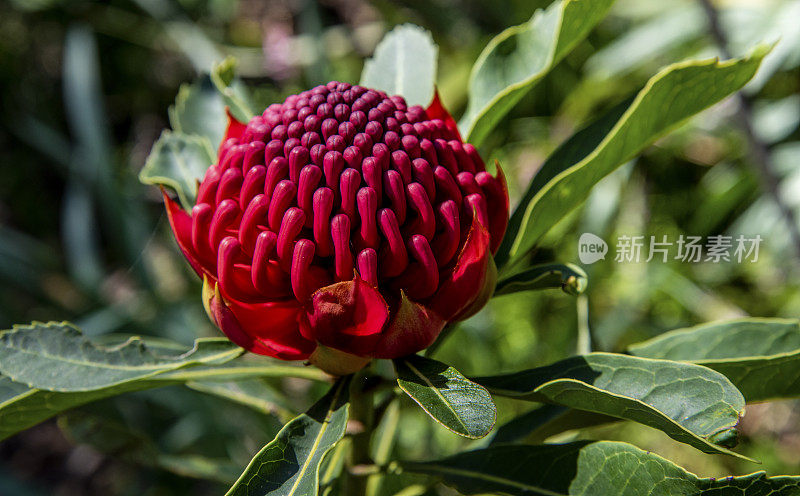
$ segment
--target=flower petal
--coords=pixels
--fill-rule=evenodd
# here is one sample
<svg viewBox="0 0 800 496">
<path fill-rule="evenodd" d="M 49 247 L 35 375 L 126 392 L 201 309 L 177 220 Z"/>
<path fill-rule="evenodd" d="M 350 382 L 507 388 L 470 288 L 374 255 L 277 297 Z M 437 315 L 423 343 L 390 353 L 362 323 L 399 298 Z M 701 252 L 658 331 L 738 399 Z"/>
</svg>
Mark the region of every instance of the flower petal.
<svg viewBox="0 0 800 496">
<path fill-rule="evenodd" d="M 478 173 L 475 177 L 479 185 L 485 194 L 489 219 L 489 229 L 491 236 L 491 250 L 492 254 L 496 253 L 500 245 L 508 224 L 509 218 L 509 202 L 507 182 L 504 174 L 499 162 L 495 160 L 497 172 L 494 178 L 487 172 Z"/>
<path fill-rule="evenodd" d="M 482 309 L 493 296 L 497 282 L 497 270 L 493 256 L 488 257 L 488 268 L 486 278 L 485 276 L 483 286 L 477 297 L 463 310 L 451 319 L 453 321 L 459 321 L 467 319 Z"/>
<path fill-rule="evenodd" d="M 214 322 L 226 335 L 231 341 L 253 353 L 270 356 L 285 360 L 300 360 L 307 359 L 315 349 L 315 343 L 305 340 L 299 333 L 297 319 L 300 308 L 296 301 L 282 301 L 254 304 L 246 304 L 227 299 L 222 294 L 218 284 L 209 282 L 206 278 L 204 282 L 204 303 Z M 213 293 L 209 290 L 212 283 L 214 286 Z"/>
<path fill-rule="evenodd" d="M 376 358 L 396 358 L 409 355 L 428 347 L 436 339 L 446 323 L 443 319 L 432 310 L 410 300 L 406 296 L 401 290 L 401 298 L 396 312 L 383 333 L 383 337 L 371 355 Z"/>
<path fill-rule="evenodd" d="M 253 350 L 256 346 L 253 338 L 246 334 L 233 313 L 227 306 L 218 289 L 218 285 L 214 282 L 214 292 L 207 302 L 207 310 L 213 321 L 228 338 L 236 344 L 248 350 Z M 207 293 L 204 286 L 204 294 Z"/>
<path fill-rule="evenodd" d="M 217 291 L 217 281 L 203 274 L 203 282 L 201 294 L 201 299 L 207 315 L 212 322 L 216 322 L 215 319 L 214 314 L 211 308 L 211 300 L 214 298 Z"/>
<path fill-rule="evenodd" d="M 306 339 L 314 340 L 325 346 L 361 356 L 368 356 L 381 338 L 381 333 L 389 316 L 389 310 L 385 300 L 378 290 L 356 276 L 353 280 L 338 282 L 322 288 L 313 293 L 305 314 L 300 317 L 300 331 Z"/>
<path fill-rule="evenodd" d="M 453 134 L 453 138 L 462 141 L 458 128 L 458 126 L 455 120 L 442 104 L 438 93 L 438 89 L 435 89 L 433 98 L 426 110 L 426 113 L 430 119 L 441 119 L 449 131 Z"/>
<path fill-rule="evenodd" d="M 457 263 L 450 273 L 443 277 L 438 290 L 429 300 L 426 306 L 431 308 L 446 321 L 450 321 L 470 306 L 477 298 L 484 288 L 491 256 L 490 249 L 490 236 L 488 231 L 478 220 L 478 216 L 473 214 L 473 221 L 465 243 L 459 255 Z"/>
<path fill-rule="evenodd" d="M 198 275 L 202 277 L 205 273 L 213 278 L 213 274 L 207 267 L 206 269 L 193 249 L 191 236 L 192 222 L 191 216 L 186 212 L 174 201 L 169 197 L 165 189 L 162 186 L 162 194 L 170 225 L 178 245 L 184 256 Z"/>
</svg>

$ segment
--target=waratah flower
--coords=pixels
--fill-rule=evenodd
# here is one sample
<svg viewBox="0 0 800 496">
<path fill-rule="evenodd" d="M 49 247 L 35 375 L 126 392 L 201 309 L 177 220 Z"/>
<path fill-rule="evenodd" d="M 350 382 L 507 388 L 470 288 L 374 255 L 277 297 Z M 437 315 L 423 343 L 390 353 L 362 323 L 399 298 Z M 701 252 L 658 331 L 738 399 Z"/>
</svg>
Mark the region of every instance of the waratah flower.
<svg viewBox="0 0 800 496">
<path fill-rule="evenodd" d="M 209 168 L 200 186 L 190 215 L 164 194 L 170 222 L 182 252 L 204 281 L 204 303 L 213 321 L 234 342 L 253 352 L 288 360 L 308 360 L 336 375 L 360 369 L 372 358 L 396 358 L 429 347 L 447 323 L 468 317 L 485 304 L 494 289 L 496 274 L 492 255 L 501 241 L 508 221 L 508 198 L 503 174 L 490 175 L 474 146 L 462 142 L 454 121 L 435 97 L 430 107 L 408 106 L 402 97 L 334 81 L 275 103 L 245 125 L 230 117 L 227 132 L 220 146 L 217 163 Z"/>
</svg>

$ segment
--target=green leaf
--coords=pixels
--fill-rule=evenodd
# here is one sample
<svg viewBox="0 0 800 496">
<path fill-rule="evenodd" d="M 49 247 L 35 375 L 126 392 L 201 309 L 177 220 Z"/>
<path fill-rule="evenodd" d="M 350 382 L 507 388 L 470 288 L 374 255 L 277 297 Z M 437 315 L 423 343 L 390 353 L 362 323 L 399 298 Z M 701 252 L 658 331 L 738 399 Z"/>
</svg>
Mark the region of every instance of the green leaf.
<svg viewBox="0 0 800 496">
<path fill-rule="evenodd" d="M 223 484 L 230 484 L 235 481 L 239 471 L 239 467 L 227 459 L 217 459 L 196 455 L 173 455 L 161 453 L 155 461 L 156 466 L 182 476 L 198 479 L 216 481 Z"/>
<path fill-rule="evenodd" d="M 574 134 L 564 142 L 546 159 L 529 184 L 520 201 L 518 206 L 510 217 L 508 227 L 495 258 L 498 267 L 502 268 L 510 254 L 511 247 L 516 238 L 520 236 L 520 229 L 525 211 L 524 205 L 529 205 L 540 190 L 568 167 L 583 160 L 602 143 L 604 138 L 608 135 L 636 98 L 631 97 L 617 105 L 587 126 Z"/>
<path fill-rule="evenodd" d="M 125 393 L 169 385 L 170 382 L 151 379 L 138 381 L 96 390 L 81 392 L 61 392 L 45 391 L 28 387 L 21 384 L 12 382 L 9 378 L 0 376 L 0 441 L 65 411 L 85 404 L 90 402 Z"/>
<path fill-rule="evenodd" d="M 339 379 L 329 392 L 306 413 L 297 417 L 284 426 L 275 439 L 259 451 L 226 496 L 272 495 L 291 496 L 310 496 L 318 494 L 319 468 L 324 455 L 343 437 L 348 417 L 348 392 L 351 376 Z"/>
<path fill-rule="evenodd" d="M 498 427 L 495 434 L 490 440 L 490 444 L 507 443 L 511 443 L 519 441 L 527 437 L 532 433 L 563 416 L 569 409 L 560 405 L 548 404 L 543 404 L 530 411 L 516 417 Z"/>
<path fill-rule="evenodd" d="M 84 444 L 89 445 L 99 452 L 137 463 L 150 464 L 157 459 L 159 450 L 153 441 L 145 434 L 121 422 L 87 412 L 79 411 L 62 416 L 58 421 L 58 425 L 67 438 L 75 444 Z"/>
<path fill-rule="evenodd" d="M 748 402 L 755 402 L 781 398 L 795 398 L 800 396 L 800 321 L 793 319 L 769 319 L 745 318 L 671 331 L 648 341 L 630 346 L 629 352 L 637 356 L 694 362 L 722 373 L 740 390 Z"/>
<path fill-rule="evenodd" d="M 743 318 L 728 321 L 709 323 L 693 327 L 678 329 L 665 333 L 650 340 L 629 346 L 629 351 L 638 356 L 675 360 L 696 361 L 707 361 L 789 354 L 800 349 L 800 322 L 796 319 L 764 318 Z"/>
<path fill-rule="evenodd" d="M 606 14 L 614 0 L 564 0 L 555 3 L 545 10 L 538 10 L 528 22 L 507 29 L 493 39 L 484 49 L 472 69 L 469 85 L 469 100 L 466 112 L 459 125 L 462 134 L 466 141 L 479 146 L 504 115 L 577 44 L 581 41 Z"/>
<path fill-rule="evenodd" d="M 571 409 L 562 406 L 551 404 L 543 404 L 528 412 L 512 419 L 499 427 L 489 443 L 491 445 L 503 443 L 523 442 L 527 444 L 534 444 L 541 443 L 551 437 L 568 431 L 612 423 L 621 421 L 621 419 L 587 411 Z"/>
<path fill-rule="evenodd" d="M 754 76 L 763 58 L 770 50 L 769 46 L 759 45 L 746 57 L 720 62 L 715 59 L 683 62 L 669 66 L 652 78 L 638 94 L 607 134 L 603 134 L 620 110 L 616 108 L 611 113 L 580 133 L 581 140 L 570 140 L 554 155 L 558 160 L 549 160 L 545 172 L 546 184 L 532 195 L 530 190 L 523 196 L 523 202 L 513 215 L 504 245 L 498 253 L 498 262 L 502 263 L 509 259 L 512 263 L 529 253 L 549 229 L 586 199 L 591 189 L 599 180 L 630 159 L 655 140 L 681 124 L 685 120 L 738 90 Z M 583 138 L 593 144 L 600 135 L 605 136 L 588 155 L 584 155 L 586 148 Z M 535 189 L 540 183 L 535 177 L 530 189 Z"/>
<path fill-rule="evenodd" d="M 227 124 L 227 118 L 225 112 L 225 104 L 221 94 L 208 76 L 204 76 L 191 84 L 183 84 L 180 88 L 174 105 L 169 108 L 170 124 L 173 130 L 179 133 L 204 137 L 215 147 L 219 145 L 224 135 Z"/>
<path fill-rule="evenodd" d="M 110 347 L 100 347 L 93 344 L 75 327 L 66 323 L 35 323 L 29 326 L 17 326 L 0 334 L 0 373 L 17 382 L 21 382 L 34 388 L 60 392 L 87 391 L 120 385 L 191 365 L 226 362 L 242 354 L 244 350 L 224 338 L 201 338 L 196 340 L 193 348 L 179 355 L 160 355 L 150 350 L 140 338 L 134 337 L 121 344 Z"/>
<path fill-rule="evenodd" d="M 79 392 L 56 392 L 39 390 L 12 381 L 8 377 L 0 376 L 0 440 L 33 426 L 58 414 L 78 406 L 94 401 L 126 393 L 185 383 L 195 389 L 210 393 L 211 381 L 239 381 L 240 385 L 248 379 L 263 377 L 291 377 L 326 382 L 330 379 L 325 373 L 316 368 L 286 365 L 282 362 L 261 357 L 255 362 L 247 362 L 244 357 L 219 365 L 196 366 L 158 374 L 149 378 L 91 391 Z"/>
<path fill-rule="evenodd" d="M 216 481 L 228 485 L 232 484 L 239 475 L 240 469 L 227 459 L 212 459 L 200 456 L 161 453 L 158 446 L 145 433 L 132 428 L 126 424 L 84 411 L 78 411 L 60 417 L 58 424 L 64 434 L 75 444 L 91 445 L 96 451 L 131 462 L 167 470 L 185 477 Z"/>
<path fill-rule="evenodd" d="M 244 405 L 264 414 L 272 414 L 277 416 L 285 422 L 291 418 L 290 408 L 285 398 L 261 379 L 248 379 L 250 380 L 227 381 L 190 381 L 185 384 L 190 389 L 229 400 L 236 403 Z"/>
<path fill-rule="evenodd" d="M 573 264 L 547 264 L 538 265 L 500 280 L 497 285 L 495 292 L 496 296 L 522 291 L 560 288 L 566 293 L 572 295 L 578 295 L 584 292 L 588 283 L 587 275 L 581 268 Z"/>
<path fill-rule="evenodd" d="M 225 60 L 214 66 L 210 75 L 211 80 L 221 94 L 225 105 L 229 107 L 233 116 L 241 122 L 246 123 L 254 116 L 248 90 L 244 85 L 236 76 L 236 70 L 237 62 L 235 58 L 228 56 Z"/>
<path fill-rule="evenodd" d="M 396 397 L 387 406 L 380 423 L 376 429 L 371 441 L 371 455 L 376 464 L 381 465 L 385 465 L 390 461 L 393 448 L 395 444 L 400 417 L 400 403 Z"/>
<path fill-rule="evenodd" d="M 347 457 L 351 449 L 352 437 L 344 437 L 332 448 L 325 455 L 320 465 L 319 478 L 320 487 L 335 485 L 345 467 Z"/>
<path fill-rule="evenodd" d="M 434 419 L 452 432 L 473 439 L 481 438 L 490 432 L 496 421 L 496 408 L 490 395 L 485 388 L 469 380 L 454 368 L 435 360 L 415 355 L 408 357 L 394 360 L 399 386 Z"/>
<path fill-rule="evenodd" d="M 367 87 L 384 91 L 390 95 L 402 95 L 409 105 L 418 105 L 427 106 L 433 99 L 436 77 L 438 48 L 433 41 L 431 34 L 423 28 L 410 24 L 405 24 L 396 27 L 386 35 L 376 48 L 373 58 L 365 62 L 360 84 Z"/>
<path fill-rule="evenodd" d="M 660 456 L 621 442 L 600 441 L 596 442 L 580 442 L 558 445 L 501 445 L 462 453 L 437 461 L 415 462 L 400 462 L 395 470 L 429 475 L 440 479 L 463 494 L 498 493 L 518 495 L 574 496 L 614 495 L 625 496 L 695 496 L 700 494 L 731 495 L 792 495 L 800 492 L 800 477 L 767 477 L 764 471 L 738 477 L 714 478 L 699 478 Z"/>
<path fill-rule="evenodd" d="M 192 381 L 237 381 L 258 378 L 281 377 L 291 377 L 322 382 L 330 382 L 331 377 L 321 370 L 315 367 L 302 365 L 298 362 L 288 362 L 263 356 L 243 355 L 237 359 L 222 364 L 204 365 L 181 369 L 159 375 L 157 379 L 162 380 L 185 382 Z"/>
<path fill-rule="evenodd" d="M 385 466 L 391 461 L 393 450 L 395 445 L 400 418 L 400 403 L 397 396 L 393 398 L 386 408 L 380 423 L 372 436 L 370 450 L 372 459 L 375 464 L 379 466 Z M 377 473 L 369 476 L 367 480 L 366 496 L 380 496 L 386 493 L 385 473 Z"/>
<path fill-rule="evenodd" d="M 168 130 L 164 130 L 158 140 L 154 145 L 139 176 L 140 182 L 150 185 L 162 185 L 174 189 L 177 193 L 184 208 L 191 209 L 195 202 L 198 184 L 203 178 L 207 169 L 215 162 L 215 155 L 208 139 L 204 137 L 172 132 Z"/>
<path fill-rule="evenodd" d="M 736 426 L 744 411 L 744 398 L 724 376 L 710 369 L 693 364 L 647 359 L 607 353 L 593 353 L 588 355 L 573 357 L 551 365 L 511 374 L 473 379 L 494 394 L 532 401 L 551 403 L 618 418 L 635 421 L 660 430 L 676 440 L 690 445 L 706 453 L 723 453 L 735 456 L 741 456 L 727 449 L 735 440 Z M 712 441 L 726 441 L 724 448 Z"/>
<path fill-rule="evenodd" d="M 104 248 L 98 235 L 102 224 L 98 213 L 103 212 L 105 219 L 112 220 L 125 200 L 114 194 L 117 190 L 112 173 L 114 169 L 109 132 L 110 127 L 106 121 L 97 44 L 92 29 L 88 25 L 71 24 L 66 31 L 63 47 L 62 82 L 65 115 L 73 141 L 69 157 L 69 176 L 64 189 L 61 210 L 61 235 L 63 239 L 63 254 L 69 274 L 80 285 L 86 288 L 99 288 L 105 275 L 105 270 L 101 261 Z M 115 230 L 106 234 L 116 235 L 122 226 L 115 225 Z"/>
<path fill-rule="evenodd" d="M 18 326 L 0 333 L 0 372 L 15 381 L 26 384 L 33 388 L 63 392 L 86 391 L 115 386 L 193 365 L 224 363 L 242 354 L 245 351 L 225 338 L 198 338 L 191 349 L 177 352 L 159 345 L 148 347 L 140 337 L 132 337 L 121 343 L 110 346 L 99 346 L 92 343 L 75 327 L 68 323 L 34 323 L 30 325 Z"/>
</svg>

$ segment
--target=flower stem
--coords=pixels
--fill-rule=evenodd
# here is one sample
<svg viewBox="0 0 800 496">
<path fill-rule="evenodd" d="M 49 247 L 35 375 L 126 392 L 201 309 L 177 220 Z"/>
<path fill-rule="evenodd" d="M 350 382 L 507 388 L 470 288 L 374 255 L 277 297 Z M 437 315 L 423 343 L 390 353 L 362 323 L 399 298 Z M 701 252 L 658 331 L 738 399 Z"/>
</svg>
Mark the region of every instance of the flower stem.
<svg viewBox="0 0 800 496">
<path fill-rule="evenodd" d="M 368 474 L 362 473 L 359 467 L 373 465 L 370 453 L 370 442 L 374 428 L 374 389 L 369 367 L 356 376 L 351 389 L 351 410 L 350 417 L 354 430 L 352 437 L 352 446 L 347 465 L 347 475 L 344 494 L 351 496 L 364 496 L 366 492 Z"/>
<path fill-rule="evenodd" d="M 588 297 L 584 294 L 582 294 L 577 297 L 577 324 L 578 330 L 576 350 L 576 354 L 581 355 L 589 354 L 592 350 L 591 335 L 589 324 L 589 320 Z"/>
</svg>

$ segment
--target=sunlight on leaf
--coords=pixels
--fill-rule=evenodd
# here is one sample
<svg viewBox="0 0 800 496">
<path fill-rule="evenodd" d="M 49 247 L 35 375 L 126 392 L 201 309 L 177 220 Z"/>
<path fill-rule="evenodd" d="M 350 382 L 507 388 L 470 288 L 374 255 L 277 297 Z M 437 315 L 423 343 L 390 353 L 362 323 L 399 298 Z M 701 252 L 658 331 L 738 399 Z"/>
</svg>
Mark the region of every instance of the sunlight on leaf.
<svg viewBox="0 0 800 496">
<path fill-rule="evenodd" d="M 433 418 L 454 433 L 470 438 L 480 438 L 489 433 L 496 421 L 496 408 L 489 394 L 485 388 L 467 379 L 454 368 L 435 360 L 414 355 L 410 357 L 395 360 L 399 386 Z"/>
<path fill-rule="evenodd" d="M 469 85 L 469 102 L 466 112 L 458 126 L 466 141 L 479 146 L 494 127 L 533 86 L 540 80 L 571 50 L 575 47 L 608 12 L 614 0 L 564 0 L 553 4 L 545 10 L 538 10 L 528 22 L 509 28 L 497 36 L 486 46 L 472 69 Z"/>
<path fill-rule="evenodd" d="M 664 69 L 650 80 L 620 116 L 621 106 L 577 134 L 582 139 L 570 139 L 546 161 L 539 173 L 545 175 L 546 184 L 535 177 L 510 221 L 506 237 L 497 255 L 498 265 L 508 261 L 512 264 L 529 253 L 537 244 L 545 233 L 585 200 L 593 186 L 602 178 L 636 155 L 645 147 L 680 124 L 686 119 L 710 106 L 743 87 L 755 74 L 764 56 L 770 51 L 771 47 L 762 45 L 757 47 L 746 57 L 720 62 L 715 59 L 676 63 Z"/>
<path fill-rule="evenodd" d="M 377 47 L 373 58 L 365 62 L 360 83 L 363 86 L 384 91 L 389 95 L 400 95 L 404 97 L 409 106 L 414 105 L 427 106 L 433 98 L 436 76 L 438 47 L 434 44 L 431 34 L 422 28 L 411 24 L 404 24 L 396 27 L 388 33 Z"/>
</svg>

